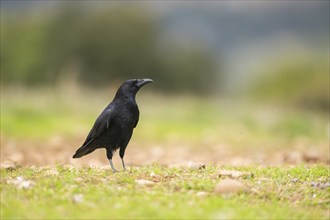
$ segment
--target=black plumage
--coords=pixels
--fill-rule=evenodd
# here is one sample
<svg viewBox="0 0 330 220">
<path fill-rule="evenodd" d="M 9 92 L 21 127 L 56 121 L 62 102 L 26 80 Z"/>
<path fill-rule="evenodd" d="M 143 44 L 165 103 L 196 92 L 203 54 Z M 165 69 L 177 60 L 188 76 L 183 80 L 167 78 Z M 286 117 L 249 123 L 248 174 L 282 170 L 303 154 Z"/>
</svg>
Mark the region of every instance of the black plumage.
<svg viewBox="0 0 330 220">
<path fill-rule="evenodd" d="M 73 158 L 79 158 L 90 153 L 99 148 L 106 148 L 107 157 L 110 163 L 112 170 L 116 171 L 113 165 L 112 160 L 113 152 L 118 149 L 122 162 L 123 168 L 126 169 L 124 161 L 124 156 L 126 148 L 131 138 L 134 128 L 136 127 L 139 120 L 139 110 L 135 99 L 137 91 L 143 86 L 153 81 L 150 79 L 132 79 L 124 82 L 118 90 L 113 100 L 103 111 L 96 120 L 84 143 L 82 145 L 73 156 Z"/>
</svg>

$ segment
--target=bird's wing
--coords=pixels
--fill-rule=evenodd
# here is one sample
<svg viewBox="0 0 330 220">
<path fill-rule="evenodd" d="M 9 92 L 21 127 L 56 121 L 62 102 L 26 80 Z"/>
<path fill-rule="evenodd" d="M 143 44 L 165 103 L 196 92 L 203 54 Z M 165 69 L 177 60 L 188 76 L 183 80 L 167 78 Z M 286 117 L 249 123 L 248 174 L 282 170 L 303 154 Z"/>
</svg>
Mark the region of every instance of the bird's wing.
<svg viewBox="0 0 330 220">
<path fill-rule="evenodd" d="M 113 112 L 111 108 L 107 108 L 109 109 L 105 109 L 96 120 L 84 143 L 82 146 L 83 146 L 87 145 L 97 137 L 105 130 L 109 128 L 111 119 L 113 116 Z"/>
</svg>

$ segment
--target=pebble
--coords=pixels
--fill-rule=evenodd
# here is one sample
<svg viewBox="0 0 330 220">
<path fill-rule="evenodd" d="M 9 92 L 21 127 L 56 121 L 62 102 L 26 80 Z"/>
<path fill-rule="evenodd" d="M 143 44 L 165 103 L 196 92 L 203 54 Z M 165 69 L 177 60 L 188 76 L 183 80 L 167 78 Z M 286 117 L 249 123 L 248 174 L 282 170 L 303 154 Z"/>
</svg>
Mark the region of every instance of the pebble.
<svg viewBox="0 0 330 220">
<path fill-rule="evenodd" d="M 72 201 L 75 203 L 82 203 L 84 200 L 84 195 L 82 194 L 77 194 L 73 195 Z"/>
<path fill-rule="evenodd" d="M 0 163 L 0 168 L 3 169 L 9 170 L 13 170 L 17 168 L 17 166 L 14 162 L 7 160 Z"/>
<path fill-rule="evenodd" d="M 194 169 L 199 169 L 199 170 L 207 168 L 206 167 L 206 165 L 202 163 L 197 163 L 189 161 L 187 164 L 187 167 Z"/>
<path fill-rule="evenodd" d="M 219 174 L 219 177 L 225 176 L 226 177 L 234 178 L 237 179 L 235 178 L 246 177 L 251 177 L 255 176 L 251 173 L 242 171 L 232 170 L 221 170 Z"/>
<path fill-rule="evenodd" d="M 7 180 L 7 183 L 15 185 L 18 189 L 31 189 L 35 184 L 35 182 L 31 180 L 25 180 L 23 177 L 19 176 L 14 179 L 11 179 Z"/>
</svg>

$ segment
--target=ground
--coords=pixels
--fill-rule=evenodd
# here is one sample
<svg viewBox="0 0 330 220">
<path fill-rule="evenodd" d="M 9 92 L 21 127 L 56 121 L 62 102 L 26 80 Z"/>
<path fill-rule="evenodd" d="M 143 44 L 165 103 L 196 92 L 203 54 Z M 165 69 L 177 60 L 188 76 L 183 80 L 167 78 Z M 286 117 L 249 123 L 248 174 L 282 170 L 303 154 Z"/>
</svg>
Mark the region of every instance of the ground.
<svg viewBox="0 0 330 220">
<path fill-rule="evenodd" d="M 226 218 L 271 219 L 329 219 L 329 188 L 328 181 L 329 171 L 326 166 L 264 167 L 265 166 L 237 167 L 228 166 L 220 167 L 209 165 L 204 167 L 196 165 L 169 168 L 157 165 L 130 168 L 129 171 L 114 173 L 108 168 L 67 166 L 59 165 L 55 167 L 35 167 L 1 170 L 2 179 L 1 184 L 2 209 L 1 214 L 1 219 L 16 218 L 46 219 L 51 218 L 89 219 L 106 218 L 129 218 L 133 219 L 142 218 L 194 218 L 210 218 L 221 219 Z M 228 178 L 243 185 L 233 187 L 233 182 L 229 186 L 221 183 Z M 225 174 L 232 173 L 235 175 L 220 175 L 225 170 Z M 237 175 L 237 171 L 245 172 Z"/>
<path fill-rule="evenodd" d="M 75 92 L 21 91 L 17 90 L 12 91 L 8 90 L 1 99 L 1 219 L 20 218 L 42 219 L 49 218 L 126 218 L 212 218 L 219 219 L 228 218 L 319 219 L 328 219 L 330 202 L 328 114 L 294 108 L 280 108 L 274 105 L 254 104 L 239 100 L 235 102 L 217 98 L 169 97 L 146 93 L 137 97 L 140 105 L 141 117 L 125 156 L 128 170 L 123 172 L 118 152 L 114 156 L 115 165 L 121 172 L 113 173 L 110 168 L 104 150 L 98 150 L 91 154 L 80 159 L 72 159 L 75 150 L 80 147 L 95 119 L 105 105 L 104 100 L 111 101 L 108 95 L 101 96 L 98 94 L 113 94 L 113 91 L 79 94 Z"/>
</svg>

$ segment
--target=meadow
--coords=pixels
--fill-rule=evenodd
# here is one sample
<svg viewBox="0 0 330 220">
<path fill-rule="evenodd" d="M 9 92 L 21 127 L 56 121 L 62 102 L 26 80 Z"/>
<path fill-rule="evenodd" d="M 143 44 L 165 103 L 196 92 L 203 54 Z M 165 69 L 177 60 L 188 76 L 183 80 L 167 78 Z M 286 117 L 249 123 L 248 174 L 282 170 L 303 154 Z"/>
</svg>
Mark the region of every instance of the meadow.
<svg viewBox="0 0 330 220">
<path fill-rule="evenodd" d="M 181 218 L 198 219 L 202 218 L 227 219 L 328 219 L 330 200 L 329 169 L 328 114 L 291 107 L 285 107 L 267 103 L 258 103 L 245 99 L 216 97 L 168 96 L 143 91 L 137 97 L 141 113 L 139 124 L 127 149 L 125 158 L 129 171 L 122 171 L 120 160 L 117 153 L 114 157 L 115 166 L 121 171 L 113 174 L 106 159 L 105 152 L 100 150 L 79 160 L 72 160 L 72 155 L 84 140 L 95 119 L 114 95 L 114 90 L 82 90 L 78 88 L 69 88 L 28 90 L 23 88 L 3 89 L 1 96 L 1 219 L 110 219 Z"/>
</svg>

